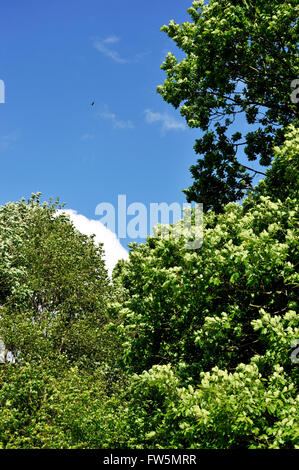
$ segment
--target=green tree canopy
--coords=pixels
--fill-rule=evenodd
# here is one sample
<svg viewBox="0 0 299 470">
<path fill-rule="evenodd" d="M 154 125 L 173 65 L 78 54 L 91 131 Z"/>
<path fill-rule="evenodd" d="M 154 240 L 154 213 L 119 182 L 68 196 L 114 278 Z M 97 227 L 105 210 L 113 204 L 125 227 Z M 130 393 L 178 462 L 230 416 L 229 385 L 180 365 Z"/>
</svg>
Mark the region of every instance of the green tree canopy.
<svg viewBox="0 0 299 470">
<path fill-rule="evenodd" d="M 149 237 L 144 245 L 132 244 L 129 261 L 120 263 L 114 272 L 115 280 L 123 286 L 124 300 L 113 305 L 122 320 L 117 326 L 124 349 L 122 360 L 130 376 L 130 382 L 120 399 L 115 426 L 110 423 L 109 435 L 116 437 L 118 445 L 128 445 L 132 447 L 167 448 L 294 448 L 298 443 L 298 365 L 292 358 L 299 337 L 298 304 L 298 172 L 298 130 L 292 126 L 287 130 L 285 145 L 275 148 L 272 168 L 267 170 L 267 176 L 241 204 L 228 203 L 221 214 L 210 211 L 204 215 L 204 234 L 202 247 L 196 250 L 186 250 L 184 239 L 156 237 Z M 280 200 L 277 184 L 280 178 L 283 183 Z"/>
<path fill-rule="evenodd" d="M 266 171 L 266 178 L 260 181 L 259 185 L 255 187 L 254 194 L 253 192 L 254 198 L 258 201 L 260 195 L 265 195 L 270 196 L 272 200 L 284 200 L 288 197 L 290 197 L 298 200 L 299 196 L 299 130 L 292 125 L 286 130 L 285 137 L 285 142 L 283 146 L 274 148 L 274 158 L 272 162 L 272 166 Z"/>
<path fill-rule="evenodd" d="M 242 147 L 249 163 L 256 160 L 260 165 L 269 166 L 273 155 L 273 146 L 282 144 L 284 140 L 284 128 L 292 122 L 298 122 L 298 105 L 291 100 L 291 83 L 299 75 L 298 40 L 298 18 L 299 8 L 297 0 L 264 0 L 250 1 L 212 0 L 207 4 L 202 0 L 193 2 L 189 11 L 192 21 L 177 25 L 173 20 L 161 28 L 185 54 L 181 62 L 170 52 L 161 67 L 166 73 L 167 77 L 163 85 L 156 88 L 164 100 L 180 110 L 190 128 L 199 128 L 205 133 L 196 142 L 194 148 L 196 153 L 203 156 L 190 168 L 195 183 L 185 191 L 188 201 L 204 202 L 205 208 L 220 211 L 223 204 L 241 199 L 256 173 L 250 171 L 251 163 L 241 164 L 239 158 Z M 247 124 L 252 127 L 245 135 L 231 130 L 238 121 L 240 115 L 245 115 Z"/>
<path fill-rule="evenodd" d="M 130 261 L 121 263 L 114 273 L 121 281 L 126 293 L 124 302 L 119 303 L 123 319 L 120 329 L 124 344 L 124 359 L 130 371 L 139 372 L 153 365 L 170 363 L 187 370 L 187 375 L 195 380 L 200 372 L 209 370 L 214 366 L 234 369 L 240 361 L 247 363 L 254 354 L 264 355 L 268 346 L 280 358 L 283 364 L 289 363 L 290 348 L 286 347 L 288 332 L 283 342 L 274 346 L 275 334 L 270 338 L 274 325 L 286 321 L 285 325 L 296 318 L 293 314 L 297 307 L 298 261 L 297 239 L 298 235 L 298 172 L 298 130 L 292 127 L 287 132 L 287 139 L 285 145 L 276 148 L 273 166 L 265 180 L 241 204 L 229 203 L 221 215 L 211 211 L 204 215 L 203 243 L 201 248 L 194 250 L 186 249 L 183 235 L 180 239 L 173 237 L 148 237 L 146 244 L 132 245 Z M 277 175 L 283 175 L 284 187 L 284 199 L 280 200 L 274 192 Z M 295 329 L 289 339 L 289 344 L 295 339 L 299 329 Z M 263 322 L 269 322 L 269 327 L 262 327 Z"/>
<path fill-rule="evenodd" d="M 96 246 L 92 238 L 78 232 L 65 214 L 56 215 L 57 203 L 40 203 L 39 195 L 33 195 L 29 201 L 23 200 L 0 207 L 0 336 L 9 350 L 23 359 L 43 358 L 53 354 L 63 354 L 77 361 L 85 357 L 92 361 L 101 361 L 105 347 L 103 329 L 108 320 L 107 303 L 111 295 L 108 277 L 104 264 L 102 246 Z"/>
<path fill-rule="evenodd" d="M 107 394 L 111 394 L 119 374 L 113 367 L 114 358 L 119 352 L 115 334 L 106 328 L 110 321 L 108 305 L 112 298 L 111 284 L 104 265 L 102 245 L 95 245 L 94 238 L 81 234 L 66 215 L 56 210 L 62 207 L 57 202 L 40 203 L 40 194 L 35 194 L 28 201 L 12 202 L 0 207 L 0 340 L 13 355 L 15 362 L 11 363 L 9 357 L 0 366 L 0 448 L 56 448 L 101 447 L 105 432 L 103 425 L 97 430 L 97 423 L 101 417 L 108 419 L 106 407 Z"/>
</svg>

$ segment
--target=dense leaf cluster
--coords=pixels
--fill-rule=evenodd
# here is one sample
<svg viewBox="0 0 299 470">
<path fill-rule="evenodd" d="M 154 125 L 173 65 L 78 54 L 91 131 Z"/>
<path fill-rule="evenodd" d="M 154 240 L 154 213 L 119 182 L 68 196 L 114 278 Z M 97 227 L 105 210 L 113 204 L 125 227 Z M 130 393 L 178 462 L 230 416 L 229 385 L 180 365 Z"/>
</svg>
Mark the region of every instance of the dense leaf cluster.
<svg viewBox="0 0 299 470">
<path fill-rule="evenodd" d="M 18 203 L 9 203 L 0 208 L 0 300 L 1 336 L 8 350 L 12 352 L 17 360 L 29 360 L 51 354 L 65 353 L 70 359 L 78 360 L 87 355 L 97 361 L 102 357 L 104 346 L 100 340 L 103 325 L 107 322 L 107 304 L 110 294 L 108 278 L 102 257 L 102 247 L 94 244 L 93 239 L 78 232 L 64 214 L 56 215 L 57 203 L 49 203 L 40 204 L 39 195 L 33 195 L 29 201 L 22 200 Z"/>
<path fill-rule="evenodd" d="M 194 148 L 205 156 L 191 169 L 196 181 L 186 193 L 189 200 L 200 200 L 208 210 L 203 217 L 203 244 L 199 247 L 190 246 L 190 235 L 198 229 L 178 233 L 179 225 L 161 228 L 143 244 L 131 244 L 129 261 L 119 261 L 110 280 L 105 269 L 103 247 L 94 243 L 94 238 L 81 234 L 59 209 L 58 201 L 41 203 L 40 194 L 0 207 L 0 448 L 298 448 L 298 345 L 299 337 L 298 302 L 298 244 L 299 140 L 297 106 L 289 99 L 290 81 L 298 71 L 297 39 L 298 33 L 298 6 L 296 0 L 224 1 L 211 0 L 208 5 L 197 0 L 189 10 L 193 23 L 178 25 L 173 21 L 163 29 L 187 55 L 180 63 L 171 53 L 162 66 L 168 77 L 159 91 L 165 100 L 180 108 L 190 127 L 199 127 L 206 132 Z M 241 204 L 235 202 L 250 185 L 252 179 L 237 159 L 237 150 L 244 137 L 247 157 L 269 166 L 265 179 L 247 193 Z M 248 123 L 256 128 L 243 137 L 240 132 L 229 134 L 229 129 L 238 113 L 245 113 Z"/>
<path fill-rule="evenodd" d="M 202 0 L 194 2 L 188 12 L 192 21 L 178 24 L 172 20 L 161 28 L 184 54 L 184 58 L 180 61 L 170 52 L 161 67 L 166 73 L 167 79 L 157 89 L 165 101 L 179 109 L 190 128 L 200 128 L 203 132 L 202 137 L 196 140 L 194 150 L 202 157 L 190 169 L 194 182 L 190 189 L 184 190 L 188 201 L 204 202 L 206 209 L 222 210 L 222 205 L 242 198 L 245 190 L 250 187 L 255 173 L 246 171 L 254 168 L 250 162 L 256 161 L 263 166 L 269 166 L 273 155 L 273 146 L 284 143 L 284 128 L 293 122 L 298 124 L 298 100 L 291 100 L 291 82 L 299 76 L 298 42 L 298 3 L 294 0 L 260 0 L 250 1 L 212 0 L 207 4 Z M 247 130 L 240 132 L 240 126 L 236 129 L 235 123 L 243 120 L 247 125 Z"/>
<path fill-rule="evenodd" d="M 143 245 L 132 244 L 129 262 L 122 261 L 115 267 L 112 284 L 107 278 L 102 257 L 102 248 L 95 246 L 93 239 L 77 232 L 67 217 L 56 213 L 57 204 L 40 204 L 39 196 L 0 207 L 0 335 L 7 349 L 13 353 L 14 363 L 8 361 L 0 365 L 0 445 L 5 448 L 187 448 L 292 448 L 298 445 L 298 365 L 293 342 L 299 339 L 298 302 L 298 138 L 298 130 L 292 127 L 287 131 L 287 144 L 276 149 L 272 167 L 267 176 L 241 204 L 229 203 L 222 214 L 211 212 L 204 215 L 204 235 L 202 247 L 194 250 L 186 249 L 184 238 L 172 237 L 174 227 L 170 227 L 168 238 L 163 235 L 149 237 Z M 277 183 L 279 177 L 284 181 L 280 200 Z"/>
</svg>

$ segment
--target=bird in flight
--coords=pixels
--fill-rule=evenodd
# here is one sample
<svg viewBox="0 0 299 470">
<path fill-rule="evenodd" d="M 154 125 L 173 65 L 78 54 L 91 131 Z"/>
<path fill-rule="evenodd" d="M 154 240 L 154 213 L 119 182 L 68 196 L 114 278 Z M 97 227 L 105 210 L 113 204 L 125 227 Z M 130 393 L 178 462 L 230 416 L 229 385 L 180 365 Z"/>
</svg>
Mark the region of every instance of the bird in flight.
<svg viewBox="0 0 299 470">
<path fill-rule="evenodd" d="M 91 106 L 94 106 L 95 102 L 96 101 L 92 101 L 91 104 Z"/>
</svg>

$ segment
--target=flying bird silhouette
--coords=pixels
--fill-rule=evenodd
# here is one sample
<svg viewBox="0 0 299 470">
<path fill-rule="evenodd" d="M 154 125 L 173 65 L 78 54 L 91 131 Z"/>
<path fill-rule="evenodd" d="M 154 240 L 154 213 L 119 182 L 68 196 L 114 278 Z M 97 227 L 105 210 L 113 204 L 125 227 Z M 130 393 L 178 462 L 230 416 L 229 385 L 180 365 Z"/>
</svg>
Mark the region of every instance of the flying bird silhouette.
<svg viewBox="0 0 299 470">
<path fill-rule="evenodd" d="M 93 100 L 91 103 L 91 106 L 94 106 L 95 102 Z"/>
</svg>

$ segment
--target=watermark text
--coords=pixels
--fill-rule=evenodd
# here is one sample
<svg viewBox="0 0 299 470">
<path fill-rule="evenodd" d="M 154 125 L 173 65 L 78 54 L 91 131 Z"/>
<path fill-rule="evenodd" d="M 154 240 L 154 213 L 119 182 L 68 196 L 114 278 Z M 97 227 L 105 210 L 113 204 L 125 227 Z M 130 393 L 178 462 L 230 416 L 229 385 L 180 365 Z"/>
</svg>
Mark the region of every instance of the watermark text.
<svg viewBox="0 0 299 470">
<path fill-rule="evenodd" d="M 97 205 L 95 211 L 95 215 L 101 216 L 100 222 L 104 224 L 108 229 L 117 234 L 118 238 L 128 238 L 135 240 L 139 238 L 143 239 L 150 235 L 155 237 L 170 238 L 184 238 L 185 246 L 186 249 L 197 249 L 201 247 L 203 236 L 203 205 L 197 203 L 193 205 L 185 203 L 181 206 L 177 201 L 170 204 L 165 202 L 149 204 L 149 211 L 145 204 L 138 202 L 134 202 L 127 206 L 126 194 L 118 195 L 117 210 L 111 203 L 103 202 Z M 131 216 L 129 220 L 126 217 Z"/>
</svg>

